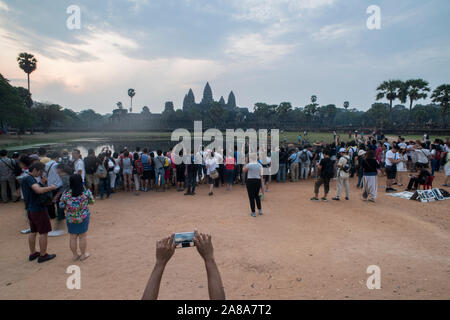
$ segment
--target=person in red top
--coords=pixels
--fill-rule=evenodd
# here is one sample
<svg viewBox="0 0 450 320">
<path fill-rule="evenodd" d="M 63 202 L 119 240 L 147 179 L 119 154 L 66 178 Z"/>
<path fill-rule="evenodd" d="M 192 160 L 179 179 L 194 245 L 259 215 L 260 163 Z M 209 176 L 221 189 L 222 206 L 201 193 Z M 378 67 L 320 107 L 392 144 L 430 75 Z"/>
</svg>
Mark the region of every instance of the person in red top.
<svg viewBox="0 0 450 320">
<path fill-rule="evenodd" d="M 227 154 L 227 156 L 225 159 L 225 175 L 227 191 L 231 191 L 232 190 L 232 186 L 234 179 L 234 173 L 236 161 L 234 157 L 233 156 L 229 157 Z M 230 152 L 230 154 L 233 154 L 233 152 Z"/>
</svg>

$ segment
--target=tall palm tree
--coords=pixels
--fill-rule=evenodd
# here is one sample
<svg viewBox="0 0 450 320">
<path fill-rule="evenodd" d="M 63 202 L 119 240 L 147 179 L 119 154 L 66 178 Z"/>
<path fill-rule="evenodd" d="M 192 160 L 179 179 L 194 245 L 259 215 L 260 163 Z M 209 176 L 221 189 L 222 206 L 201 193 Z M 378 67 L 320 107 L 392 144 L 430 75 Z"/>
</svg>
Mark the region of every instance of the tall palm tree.
<svg viewBox="0 0 450 320">
<path fill-rule="evenodd" d="M 343 105 L 344 109 L 347 110 L 348 109 L 350 105 L 349 101 L 345 101 Z"/>
<path fill-rule="evenodd" d="M 390 118 L 391 120 L 392 112 L 393 101 L 400 97 L 400 90 L 401 90 L 403 86 L 403 82 L 400 80 L 389 80 L 383 82 L 378 86 L 376 90 L 378 91 L 376 98 L 376 100 L 382 100 L 380 99 L 386 98 L 390 102 L 389 106 L 389 110 Z"/>
<path fill-rule="evenodd" d="M 429 83 L 422 79 L 412 79 L 406 81 L 402 87 L 400 91 L 400 95 L 399 97 L 402 103 L 405 103 L 408 98 L 410 103 L 409 109 L 411 113 L 414 101 L 421 99 L 426 99 L 428 95 L 427 92 L 430 92 Z"/>
<path fill-rule="evenodd" d="M 130 112 L 132 112 L 132 100 L 135 95 L 135 90 L 131 88 L 129 89 L 128 90 L 128 94 L 131 99 L 131 103 Z"/>
<path fill-rule="evenodd" d="M 37 69 L 37 60 L 34 56 L 34 55 L 23 52 L 18 55 L 17 60 L 19 64 L 19 66 L 26 74 L 27 72 L 28 84 L 28 92 L 30 92 L 30 74 Z"/>
<path fill-rule="evenodd" d="M 433 92 L 431 96 L 432 102 L 440 104 L 442 112 L 442 119 L 444 128 L 446 128 L 447 124 L 446 120 L 446 116 L 449 109 L 450 84 L 443 84 L 436 88 Z"/>
</svg>

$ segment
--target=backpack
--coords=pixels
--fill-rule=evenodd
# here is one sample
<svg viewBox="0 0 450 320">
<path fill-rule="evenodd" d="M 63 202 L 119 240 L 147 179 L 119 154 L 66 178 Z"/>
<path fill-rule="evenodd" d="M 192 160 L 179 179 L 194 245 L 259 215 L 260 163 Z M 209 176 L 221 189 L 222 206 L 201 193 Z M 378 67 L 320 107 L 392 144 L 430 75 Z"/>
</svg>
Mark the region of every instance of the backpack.
<svg viewBox="0 0 450 320">
<path fill-rule="evenodd" d="M 164 166 L 164 168 L 168 168 L 169 166 L 169 161 L 168 157 L 165 157 Z M 192 163 L 194 163 L 193 161 Z"/>
<path fill-rule="evenodd" d="M 140 160 L 135 160 L 134 166 L 135 166 L 137 174 L 143 174 L 144 169 L 143 166 L 142 161 Z"/>
<path fill-rule="evenodd" d="M 342 170 L 346 173 L 348 173 L 351 167 L 349 159 L 347 157 L 343 157 L 346 159 L 346 163 L 343 167 Z"/>
<path fill-rule="evenodd" d="M 95 174 L 97 177 L 101 179 L 105 179 L 107 176 L 107 172 L 105 166 L 103 164 L 99 164 L 96 170 Z"/>
<path fill-rule="evenodd" d="M 71 159 L 67 156 L 63 156 L 61 159 L 61 163 L 68 166 L 72 169 L 74 170 L 74 162 L 70 160 Z"/>
<path fill-rule="evenodd" d="M 302 163 L 306 163 L 308 160 L 308 156 L 307 151 L 303 151 L 300 153 L 300 157 L 299 158 Z"/>
</svg>

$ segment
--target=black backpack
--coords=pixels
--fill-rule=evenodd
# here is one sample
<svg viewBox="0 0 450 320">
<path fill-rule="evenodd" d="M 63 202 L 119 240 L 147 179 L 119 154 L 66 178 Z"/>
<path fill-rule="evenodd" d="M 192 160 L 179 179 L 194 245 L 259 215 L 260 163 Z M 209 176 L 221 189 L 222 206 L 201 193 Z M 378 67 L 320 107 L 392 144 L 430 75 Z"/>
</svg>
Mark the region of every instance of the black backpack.
<svg viewBox="0 0 450 320">
<path fill-rule="evenodd" d="M 301 162 L 304 163 L 308 161 L 308 156 L 307 151 L 303 151 L 301 152 L 299 157 Z"/>
</svg>

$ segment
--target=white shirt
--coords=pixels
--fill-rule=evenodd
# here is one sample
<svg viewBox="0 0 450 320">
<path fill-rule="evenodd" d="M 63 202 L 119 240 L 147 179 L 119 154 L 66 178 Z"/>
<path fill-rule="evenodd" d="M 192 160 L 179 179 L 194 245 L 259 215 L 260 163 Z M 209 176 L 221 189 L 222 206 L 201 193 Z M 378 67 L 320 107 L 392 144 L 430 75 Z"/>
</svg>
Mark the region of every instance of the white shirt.
<svg viewBox="0 0 450 320">
<path fill-rule="evenodd" d="M 82 159 L 78 159 L 74 164 L 74 173 L 77 174 L 81 169 L 82 173 L 81 175 L 84 182 L 85 178 L 85 172 L 84 161 Z"/>
<path fill-rule="evenodd" d="M 58 164 L 55 160 L 51 160 L 45 165 L 45 170 L 47 178 L 47 185 L 49 186 L 54 185 L 58 187 L 58 188 L 62 186 L 62 181 L 60 177 L 57 172 L 57 168 Z"/>
<path fill-rule="evenodd" d="M 396 160 L 400 159 L 399 158 L 399 154 L 397 153 L 395 153 L 391 150 L 389 150 L 386 154 L 385 162 L 386 166 L 393 166 L 389 159 Z"/>
<path fill-rule="evenodd" d="M 427 164 L 428 162 L 428 156 L 430 155 L 430 151 L 427 149 L 416 149 L 417 161 L 422 164 Z"/>
<path fill-rule="evenodd" d="M 217 160 L 214 158 L 210 158 L 206 160 L 205 163 L 207 170 L 207 175 L 209 175 L 211 171 L 215 170 L 218 166 Z"/>
</svg>

